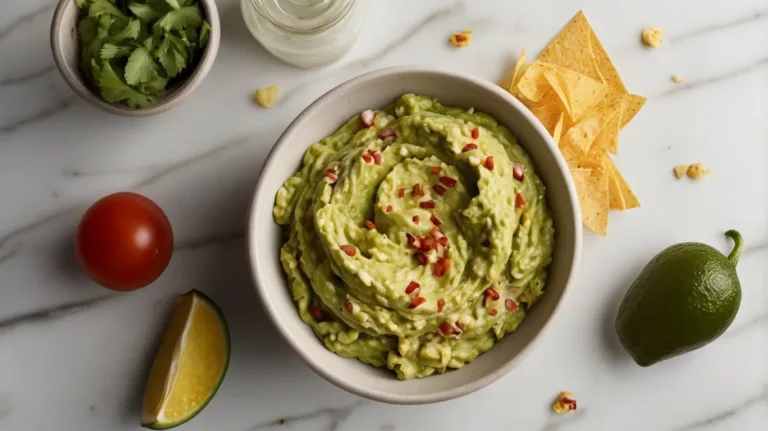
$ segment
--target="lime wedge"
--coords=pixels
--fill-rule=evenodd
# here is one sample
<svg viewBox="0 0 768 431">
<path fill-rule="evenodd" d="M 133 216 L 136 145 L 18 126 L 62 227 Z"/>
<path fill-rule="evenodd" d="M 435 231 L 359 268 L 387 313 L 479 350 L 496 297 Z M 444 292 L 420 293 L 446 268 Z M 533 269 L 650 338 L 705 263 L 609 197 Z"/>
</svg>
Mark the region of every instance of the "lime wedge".
<svg viewBox="0 0 768 431">
<path fill-rule="evenodd" d="M 164 335 L 150 373 L 144 395 L 141 425 L 153 429 L 167 429 L 183 424 L 198 414 L 214 396 L 226 373 L 230 356 L 230 342 L 227 324 L 219 308 L 206 296 L 200 292 L 194 290 L 178 298 L 175 311 Z"/>
</svg>

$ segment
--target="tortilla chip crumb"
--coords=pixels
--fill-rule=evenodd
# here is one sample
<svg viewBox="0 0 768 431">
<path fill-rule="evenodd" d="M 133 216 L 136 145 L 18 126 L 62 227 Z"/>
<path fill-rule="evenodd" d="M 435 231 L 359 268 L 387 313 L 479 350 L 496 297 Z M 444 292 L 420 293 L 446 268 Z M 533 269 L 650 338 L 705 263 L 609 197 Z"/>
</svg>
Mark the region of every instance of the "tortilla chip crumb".
<svg viewBox="0 0 768 431">
<path fill-rule="evenodd" d="M 674 167 L 674 174 L 677 179 L 681 179 L 685 176 L 687 171 L 690 165 L 682 164 Z"/>
<path fill-rule="evenodd" d="M 672 75 L 671 78 L 674 83 L 681 83 L 685 80 L 681 77 L 676 75 Z"/>
<path fill-rule="evenodd" d="M 558 396 L 552 406 L 553 411 L 558 414 L 565 414 L 577 409 L 577 403 L 575 398 L 571 392 L 562 391 Z"/>
<path fill-rule="evenodd" d="M 705 177 L 710 173 L 711 169 L 709 168 L 705 168 L 699 163 L 694 163 L 688 167 L 687 172 L 688 177 L 692 179 L 697 180 L 701 179 Z"/>
<path fill-rule="evenodd" d="M 276 85 L 271 85 L 264 89 L 257 89 L 253 95 L 253 99 L 260 105 L 266 108 L 271 108 L 278 99 L 278 93 L 279 87 Z"/>
<path fill-rule="evenodd" d="M 450 44 L 455 47 L 463 47 L 467 46 L 471 42 L 472 34 L 473 34 L 472 30 L 467 30 L 451 35 L 449 39 Z"/>
<path fill-rule="evenodd" d="M 642 40 L 645 45 L 655 48 L 658 48 L 662 45 L 663 31 L 657 28 L 645 28 L 642 33 Z"/>
</svg>

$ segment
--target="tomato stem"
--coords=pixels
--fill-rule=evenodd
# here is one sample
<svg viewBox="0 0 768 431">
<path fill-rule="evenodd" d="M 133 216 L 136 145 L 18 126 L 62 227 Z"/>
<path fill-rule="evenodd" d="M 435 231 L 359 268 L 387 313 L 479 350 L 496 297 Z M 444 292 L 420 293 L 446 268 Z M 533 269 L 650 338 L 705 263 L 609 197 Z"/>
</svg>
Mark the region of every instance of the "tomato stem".
<svg viewBox="0 0 768 431">
<path fill-rule="evenodd" d="M 733 239 L 735 244 L 734 248 L 728 257 L 729 260 L 735 267 L 737 264 L 742 251 L 743 245 L 743 239 L 739 232 L 735 230 L 730 230 L 725 233 L 725 235 Z"/>
</svg>

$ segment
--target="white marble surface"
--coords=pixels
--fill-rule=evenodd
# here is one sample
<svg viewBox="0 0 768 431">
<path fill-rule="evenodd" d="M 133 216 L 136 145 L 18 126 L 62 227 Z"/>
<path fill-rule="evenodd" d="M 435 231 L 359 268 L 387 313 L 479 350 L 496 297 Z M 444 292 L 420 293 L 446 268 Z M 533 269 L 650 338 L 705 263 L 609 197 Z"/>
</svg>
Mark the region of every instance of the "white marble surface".
<svg viewBox="0 0 768 431">
<path fill-rule="evenodd" d="M 471 1 L 371 0 L 363 38 L 340 64 L 318 71 L 295 70 L 270 57 L 246 32 L 235 0 L 218 0 L 223 25 L 221 49 L 212 73 L 188 102 L 164 115 L 142 119 L 119 118 L 97 111 L 75 97 L 55 70 L 47 42 L 53 0 L 4 0 L 0 23 L 0 298 L 0 431 L 138 430 L 141 390 L 154 349 L 175 296 L 194 287 L 208 293 L 221 305 L 230 323 L 233 341 L 231 367 L 220 391 L 204 412 L 181 429 L 241 431 L 274 430 L 382 431 L 469 430 L 766 430 L 768 426 L 768 168 L 768 0 L 622 0 Z M 395 64 L 417 63 L 475 74 L 496 81 L 523 46 L 533 55 L 579 10 L 583 8 L 632 91 L 649 97 L 647 105 L 622 135 L 618 164 L 642 200 L 643 209 L 612 215 L 607 239 L 586 234 L 583 260 L 574 291 L 538 347 L 520 367 L 490 387 L 459 400 L 421 407 L 397 407 L 363 400 L 339 390 L 310 371 L 277 336 L 260 312 L 250 283 L 243 242 L 245 212 L 261 162 L 280 132 L 306 105 L 333 86 L 362 72 Z M 636 366 L 620 347 L 612 327 L 617 304 L 629 283 L 651 256 L 671 243 L 687 240 L 704 241 L 724 250 L 730 247 L 721 233 L 730 228 L 740 229 L 748 244 L 739 266 L 744 301 L 735 323 L 721 339 L 702 350 L 644 369 Z M 176 250 L 169 269 L 152 287 L 130 294 L 113 294 L 91 283 L 76 266 L 71 237 L 80 215 L 91 201 L 118 190 L 134 190 L 155 199 L 168 213 L 176 233 Z M 712 175 L 700 183 L 674 180 L 671 166 L 696 160 L 712 167 Z M 256 107 L 247 98 L 252 89 L 274 83 L 282 88 L 282 99 L 271 111 Z M 580 408 L 575 414 L 557 418 L 548 410 L 552 399 L 562 388 L 576 393 Z M 644 25 L 665 29 L 665 47 L 649 51 L 637 42 Z M 471 47 L 455 51 L 444 43 L 449 33 L 471 27 L 476 34 Z M 682 85 L 670 82 L 671 73 L 686 78 Z"/>
</svg>

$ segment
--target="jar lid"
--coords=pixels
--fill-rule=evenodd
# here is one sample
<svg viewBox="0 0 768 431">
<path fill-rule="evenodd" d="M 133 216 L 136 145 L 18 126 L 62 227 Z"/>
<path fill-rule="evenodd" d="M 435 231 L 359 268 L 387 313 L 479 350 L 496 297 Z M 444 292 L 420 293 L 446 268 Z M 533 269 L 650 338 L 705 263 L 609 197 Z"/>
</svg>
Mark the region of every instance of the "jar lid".
<svg viewBox="0 0 768 431">
<path fill-rule="evenodd" d="M 331 27 L 345 16 L 355 4 L 357 0 L 250 0 L 257 12 L 274 25 L 290 31 L 302 33 L 312 33 L 324 30 Z"/>
</svg>

